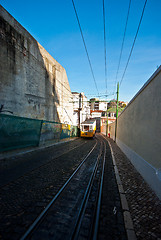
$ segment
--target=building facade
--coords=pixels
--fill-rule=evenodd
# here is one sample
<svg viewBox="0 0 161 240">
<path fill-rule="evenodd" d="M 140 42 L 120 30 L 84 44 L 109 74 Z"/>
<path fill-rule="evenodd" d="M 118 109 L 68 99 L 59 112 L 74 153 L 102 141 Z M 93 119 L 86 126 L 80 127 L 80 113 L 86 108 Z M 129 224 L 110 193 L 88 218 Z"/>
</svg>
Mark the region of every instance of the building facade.
<svg viewBox="0 0 161 240">
<path fill-rule="evenodd" d="M 73 124 L 79 126 L 79 124 L 85 121 L 85 120 L 90 118 L 90 109 L 88 100 L 84 93 L 72 92 L 73 100 Z"/>
<path fill-rule="evenodd" d="M 99 100 L 98 98 L 91 98 L 89 102 L 90 110 L 95 111 L 99 110 L 103 111 L 107 111 L 107 106 L 108 102 L 103 100 Z"/>
</svg>

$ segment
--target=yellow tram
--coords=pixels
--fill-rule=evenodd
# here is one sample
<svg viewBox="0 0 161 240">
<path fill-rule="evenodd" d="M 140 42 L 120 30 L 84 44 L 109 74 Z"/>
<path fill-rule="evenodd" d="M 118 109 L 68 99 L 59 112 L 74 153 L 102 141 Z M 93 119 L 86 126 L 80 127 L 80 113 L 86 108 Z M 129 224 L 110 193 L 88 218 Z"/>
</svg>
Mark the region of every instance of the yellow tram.
<svg viewBox="0 0 161 240">
<path fill-rule="evenodd" d="M 93 137 L 95 136 L 96 128 L 96 120 L 90 119 L 88 120 L 87 120 L 81 123 L 81 128 L 80 126 L 81 134 L 80 133 L 81 137 Z"/>
</svg>

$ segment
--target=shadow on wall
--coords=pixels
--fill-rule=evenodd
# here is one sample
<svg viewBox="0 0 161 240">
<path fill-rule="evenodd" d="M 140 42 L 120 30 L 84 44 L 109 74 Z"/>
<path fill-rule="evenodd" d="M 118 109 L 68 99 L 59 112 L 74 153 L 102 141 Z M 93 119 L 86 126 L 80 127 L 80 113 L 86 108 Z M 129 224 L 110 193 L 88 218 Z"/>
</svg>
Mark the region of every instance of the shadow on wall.
<svg viewBox="0 0 161 240">
<path fill-rule="evenodd" d="M 57 70 L 60 66 L 46 51 L 2 6 L 0 6 L 0 49 L 2 54 L 0 54 L 0 74 L 1 78 L 0 85 L 1 92 L 0 97 L 0 106 L 4 106 L 0 113 L 13 113 L 13 117 L 9 118 L 5 117 L 4 114 L 0 114 L 0 118 L 1 124 L 0 129 L 1 137 L 0 142 L 9 144 L 11 147 L 16 141 L 16 146 L 22 147 L 32 145 L 37 145 L 40 137 L 41 120 L 56 122 L 60 122 L 58 111 L 58 107 L 60 103 L 58 94 L 56 90 L 56 78 Z M 32 140 L 35 136 L 36 141 Z M 30 134 L 34 132 L 34 136 Z"/>
<path fill-rule="evenodd" d="M 56 69 L 55 62 L 51 63 L 50 67 L 52 67 L 49 72 L 49 62 L 46 55 L 42 56 L 37 42 L 16 20 L 9 15 L 9 19 L 12 24 L 14 24 L 14 27 L 2 17 L 0 15 L 0 46 L 1 50 L 0 61 L 1 68 L 0 69 L 1 80 L 0 85 L 1 90 L 0 105 L 3 106 L 3 112 L 8 111 L 13 112 L 13 115 L 53 121 L 60 121 L 57 109 L 56 104 L 59 104 L 59 101 L 57 93 L 55 89 L 56 75 Z M 8 17 L 8 13 L 6 11 L 4 15 Z"/>
</svg>

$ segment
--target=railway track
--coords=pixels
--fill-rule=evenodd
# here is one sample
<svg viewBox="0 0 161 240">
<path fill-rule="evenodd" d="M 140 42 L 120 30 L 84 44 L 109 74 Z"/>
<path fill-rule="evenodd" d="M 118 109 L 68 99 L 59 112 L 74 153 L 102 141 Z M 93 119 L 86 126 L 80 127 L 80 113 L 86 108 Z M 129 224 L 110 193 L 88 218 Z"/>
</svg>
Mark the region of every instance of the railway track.
<svg viewBox="0 0 161 240">
<path fill-rule="evenodd" d="M 6 240 L 23 239 L 41 240 L 48 239 L 105 239 L 120 239 L 127 239 L 125 231 L 120 200 L 111 156 L 111 152 L 106 140 L 101 135 L 97 134 L 95 139 L 80 139 L 79 146 L 75 143 L 68 149 L 63 150 L 63 155 L 60 148 L 58 153 L 53 149 L 46 152 L 45 156 L 50 155 L 50 162 L 48 158 L 45 165 L 40 162 L 40 166 L 34 169 L 26 174 L 0 189 L 0 239 Z M 36 158 L 41 157 L 41 153 Z M 55 152 L 56 155 L 51 155 Z M 114 208 L 116 210 L 114 215 Z"/>
<path fill-rule="evenodd" d="M 98 233 L 102 191 L 104 170 L 106 155 L 106 144 L 104 140 L 99 135 L 98 137 L 99 139 L 89 153 L 85 157 L 81 163 L 73 173 L 46 207 L 33 222 L 28 229 L 21 238 L 21 240 L 28 239 L 78 239 L 82 238 L 87 239 L 97 239 Z"/>
<path fill-rule="evenodd" d="M 0 188 L 0 206 L 1 204 L 0 213 L 0 239 L 19 239 L 28 227 L 33 221 L 47 205 L 56 194 L 72 173 L 73 173 L 84 157 L 94 145 L 96 141 L 94 140 L 87 141 L 80 140 L 79 146 L 70 147 L 69 152 L 66 148 L 65 153 L 61 154 L 56 153 L 56 157 L 52 155 L 52 161 L 48 161 L 46 164 L 42 164 L 38 168 L 34 168 L 33 170 L 11 182 Z M 41 153 L 37 158 L 41 160 Z M 46 155 L 51 154 L 50 150 Z"/>
</svg>

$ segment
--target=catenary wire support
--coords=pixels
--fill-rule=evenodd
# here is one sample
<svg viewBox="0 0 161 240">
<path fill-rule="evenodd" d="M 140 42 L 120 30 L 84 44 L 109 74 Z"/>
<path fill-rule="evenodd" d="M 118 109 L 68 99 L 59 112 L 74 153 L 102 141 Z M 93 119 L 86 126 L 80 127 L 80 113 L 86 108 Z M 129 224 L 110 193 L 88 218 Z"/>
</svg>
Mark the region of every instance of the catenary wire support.
<svg viewBox="0 0 161 240">
<path fill-rule="evenodd" d="M 116 111 L 116 115 L 115 128 L 115 141 L 116 143 L 117 133 L 117 128 L 118 114 L 118 108 L 119 94 L 119 81 L 117 84 L 117 100 Z"/>
</svg>

